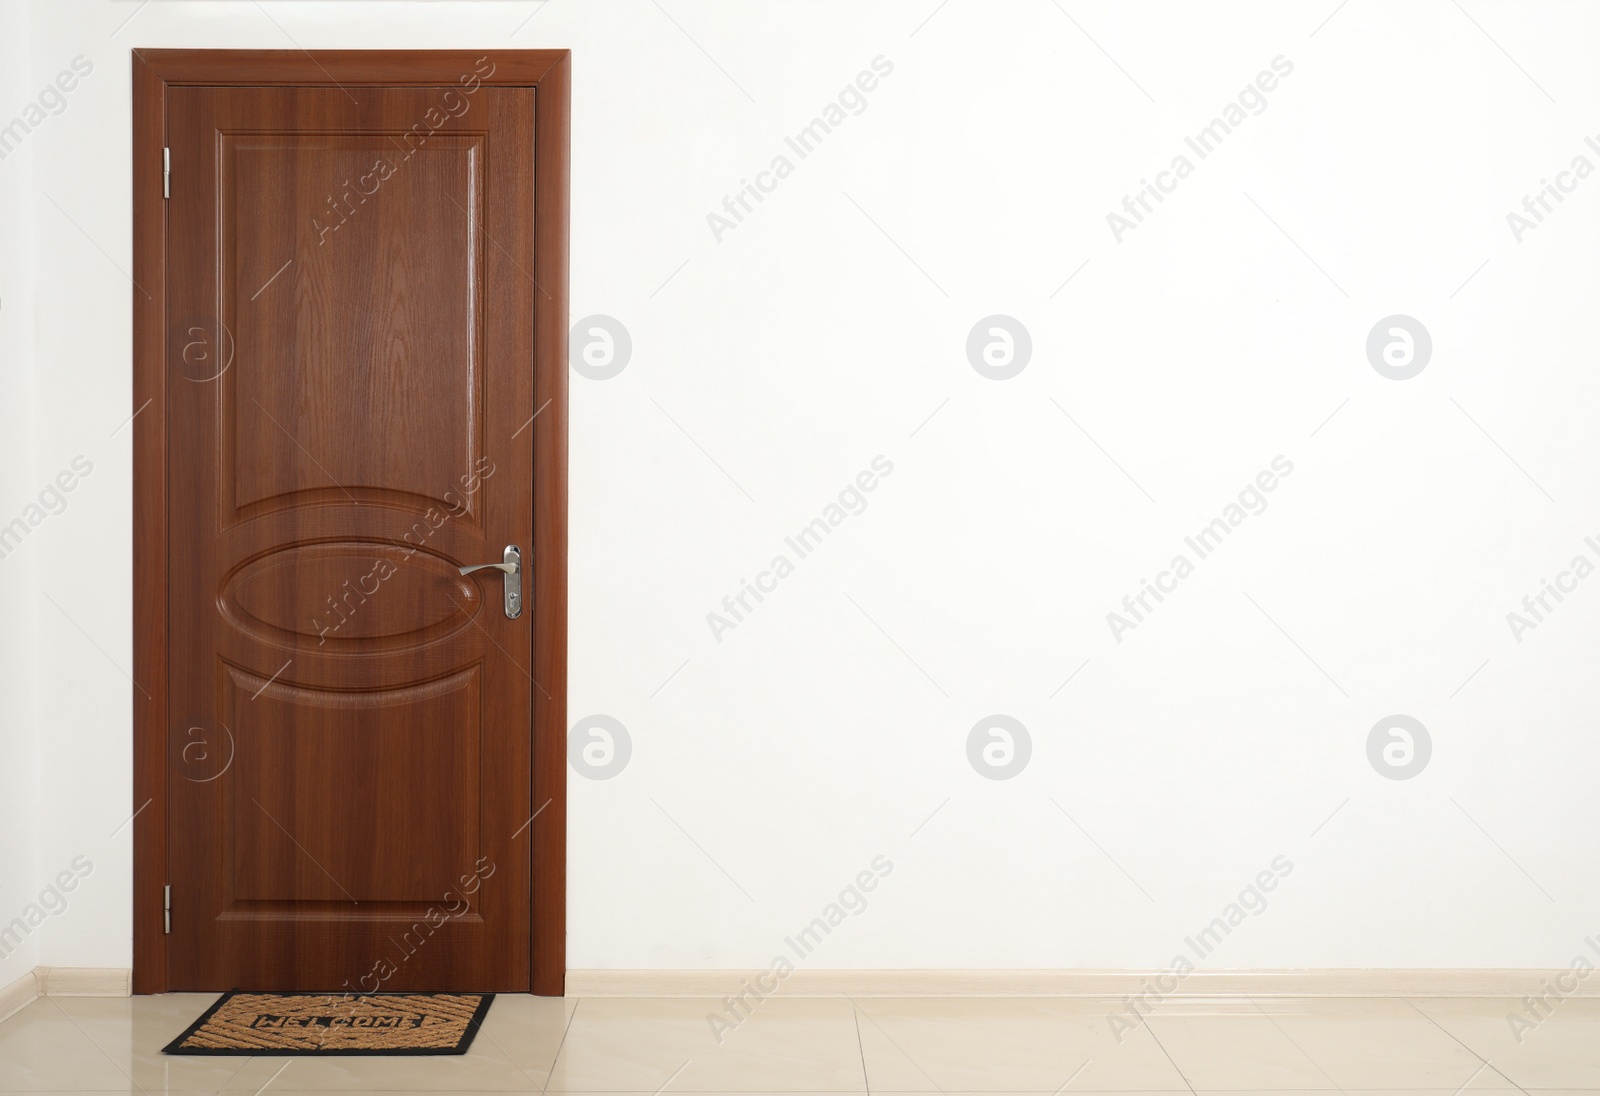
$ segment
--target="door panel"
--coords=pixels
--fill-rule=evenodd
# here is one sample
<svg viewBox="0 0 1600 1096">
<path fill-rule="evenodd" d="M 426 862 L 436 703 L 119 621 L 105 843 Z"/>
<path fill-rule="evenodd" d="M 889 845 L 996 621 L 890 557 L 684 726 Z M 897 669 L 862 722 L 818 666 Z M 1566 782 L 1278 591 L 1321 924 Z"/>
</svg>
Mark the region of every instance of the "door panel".
<svg viewBox="0 0 1600 1096">
<path fill-rule="evenodd" d="M 498 571 L 461 577 L 458 566 L 499 561 L 507 543 L 532 551 L 532 419 L 534 90 L 519 88 L 188 88 L 169 91 L 168 130 L 174 168 L 168 214 L 169 486 L 171 989 L 525 990 L 529 987 L 530 895 L 528 844 L 532 719 L 531 612 L 505 617 Z"/>
</svg>

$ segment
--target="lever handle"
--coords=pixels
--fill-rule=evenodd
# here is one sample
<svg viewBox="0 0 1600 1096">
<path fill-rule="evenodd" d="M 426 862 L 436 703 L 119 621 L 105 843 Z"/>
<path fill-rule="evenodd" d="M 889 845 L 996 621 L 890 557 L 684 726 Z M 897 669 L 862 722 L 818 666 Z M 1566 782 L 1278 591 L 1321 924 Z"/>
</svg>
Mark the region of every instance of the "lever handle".
<svg viewBox="0 0 1600 1096">
<path fill-rule="evenodd" d="M 504 611 L 507 618 L 516 619 L 521 615 L 522 582 L 521 554 L 517 546 L 509 545 L 504 549 L 503 562 L 458 567 L 461 576 L 467 576 L 480 571 L 491 570 L 503 572 L 503 589 Z"/>
</svg>

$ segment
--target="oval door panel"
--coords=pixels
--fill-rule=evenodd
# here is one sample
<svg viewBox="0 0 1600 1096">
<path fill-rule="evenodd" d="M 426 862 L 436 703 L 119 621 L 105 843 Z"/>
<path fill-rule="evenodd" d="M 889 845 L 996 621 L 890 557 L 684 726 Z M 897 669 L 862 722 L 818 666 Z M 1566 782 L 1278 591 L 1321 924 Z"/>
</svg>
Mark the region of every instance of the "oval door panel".
<svg viewBox="0 0 1600 1096">
<path fill-rule="evenodd" d="M 227 576 L 217 599 L 222 616 L 242 631 L 256 638 L 291 647 L 307 637 L 333 649 L 359 642 L 364 649 L 420 646 L 441 639 L 468 625 L 482 606 L 478 584 L 460 575 L 454 562 L 429 550 L 398 547 L 387 541 L 349 541 L 293 545 L 247 561 Z"/>
</svg>

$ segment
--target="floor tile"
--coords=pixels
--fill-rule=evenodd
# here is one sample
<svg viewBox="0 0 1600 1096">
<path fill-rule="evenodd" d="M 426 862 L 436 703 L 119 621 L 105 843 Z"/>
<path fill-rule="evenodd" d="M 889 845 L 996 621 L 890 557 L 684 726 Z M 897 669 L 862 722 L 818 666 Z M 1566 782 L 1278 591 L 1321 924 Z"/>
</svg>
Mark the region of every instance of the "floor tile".
<svg viewBox="0 0 1600 1096">
<path fill-rule="evenodd" d="M 723 1015 L 723 1003 L 705 1000 L 546 999 L 513 994 L 499 997 L 467 1056 L 218 1058 L 160 1055 L 160 1050 L 211 1005 L 216 995 L 174 995 L 126 999 L 48 998 L 37 1001 L 0 1026 L 0 1092 L 253 1094 L 257 1091 L 338 1094 L 539 1093 L 548 1080 L 550 1095 L 721 1096 L 734 1092 L 782 1092 L 805 1096 L 871 1091 L 897 1094 L 1088 1096 L 1095 1094 L 1169 1096 L 1194 1090 L 1207 1096 L 1308 1096 L 1508 1096 L 1520 1086 L 1533 1096 L 1600 1096 L 1600 1000 L 1568 1000 L 1518 1042 L 1506 1014 L 1522 1015 L 1523 1003 L 1497 999 L 1169 1000 L 1118 1042 L 1108 1021 L 1121 1002 L 1074 999 L 770 999 L 756 1004 L 754 1014 L 717 1035 L 709 1018 Z"/>
<path fill-rule="evenodd" d="M 550 1080 L 550 1090 L 561 1092 L 636 1091 L 653 1094 L 670 1082 L 672 1092 L 790 1091 L 865 1092 L 865 1083 L 854 1019 L 847 1000 L 770 998 L 756 1003 L 751 1014 L 730 1031 L 714 1032 L 711 1017 L 725 1015 L 721 1001 L 693 999 L 585 999 L 576 1008 Z"/>
<path fill-rule="evenodd" d="M 1550 1015 L 1531 1030 L 1514 1028 L 1508 1017 L 1528 1018 L 1524 1002 L 1507 999 L 1418 999 L 1413 1003 L 1444 1029 L 1490 1063 L 1511 1082 L 1524 1088 L 1552 1089 L 1573 1088 L 1600 1091 L 1600 999 L 1578 999 L 1556 1002 Z"/>
<path fill-rule="evenodd" d="M 159 1051 L 184 1031 L 219 998 L 214 994 L 172 994 L 131 998 L 84 998 L 52 997 L 47 1000 L 61 1011 L 129 1077 L 135 1086 L 154 1092 L 180 1090 L 218 1092 L 250 1059 L 243 1057 L 166 1056 Z"/>
<path fill-rule="evenodd" d="M 99 1090 L 122 1092 L 135 1091 L 131 1078 L 56 1006 L 54 999 L 37 999 L 0 1025 L 0 1092 Z"/>
<path fill-rule="evenodd" d="M 1150 1028 L 1190 1084 L 1198 1091 L 1252 1090 L 1311 1091 L 1337 1088 L 1330 1076 L 1304 1055 L 1264 1017 L 1240 1015 L 1215 1016 L 1189 1015 L 1150 1018 Z"/>
<path fill-rule="evenodd" d="M 500 994 L 495 1000 L 477 1038 L 487 1040 L 507 1057 L 542 1084 L 552 1071 L 558 1051 L 578 1003 L 576 999 Z"/>
<path fill-rule="evenodd" d="M 1280 1000 L 1206 1005 L 1194 1002 L 1171 1002 L 1156 1009 L 1149 1022 L 1156 1036 L 1197 1090 L 1278 1088 L 1288 1090 L 1409 1088 L 1454 1090 L 1490 1086 L 1513 1087 L 1455 1039 L 1404 1001 L 1360 999 Z"/>
<path fill-rule="evenodd" d="M 968 998 L 962 999 L 859 999 L 861 1045 L 872 1092 L 958 1091 L 969 1092 L 986 1090 L 1055 1092 L 1070 1081 L 1069 1091 L 1187 1090 L 1183 1078 L 1145 1028 L 1127 1031 L 1119 1044 L 1107 1015 L 1116 1003 L 1063 999 Z"/>
<path fill-rule="evenodd" d="M 465 1055 L 395 1056 L 261 1056 L 252 1058 L 222 1087 L 225 1093 L 255 1093 L 270 1084 L 272 1092 L 349 1091 L 490 1092 L 540 1092 L 543 1080 L 520 1068 L 504 1051 L 480 1036 Z"/>
</svg>

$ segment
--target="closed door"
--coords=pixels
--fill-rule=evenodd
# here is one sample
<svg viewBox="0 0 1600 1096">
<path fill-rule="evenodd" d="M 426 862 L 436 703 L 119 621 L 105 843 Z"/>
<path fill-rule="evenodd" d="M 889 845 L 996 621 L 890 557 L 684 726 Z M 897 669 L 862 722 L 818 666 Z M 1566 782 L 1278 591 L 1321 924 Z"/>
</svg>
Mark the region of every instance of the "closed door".
<svg viewBox="0 0 1600 1096">
<path fill-rule="evenodd" d="M 177 990 L 528 990 L 530 977 L 531 607 L 507 601 L 508 586 L 527 583 L 533 532 L 533 89 L 478 86 L 471 76 L 441 87 L 182 87 L 169 91 L 168 369 L 170 988 Z M 460 568 L 508 559 L 507 546 L 521 549 L 520 574 Z"/>
</svg>

